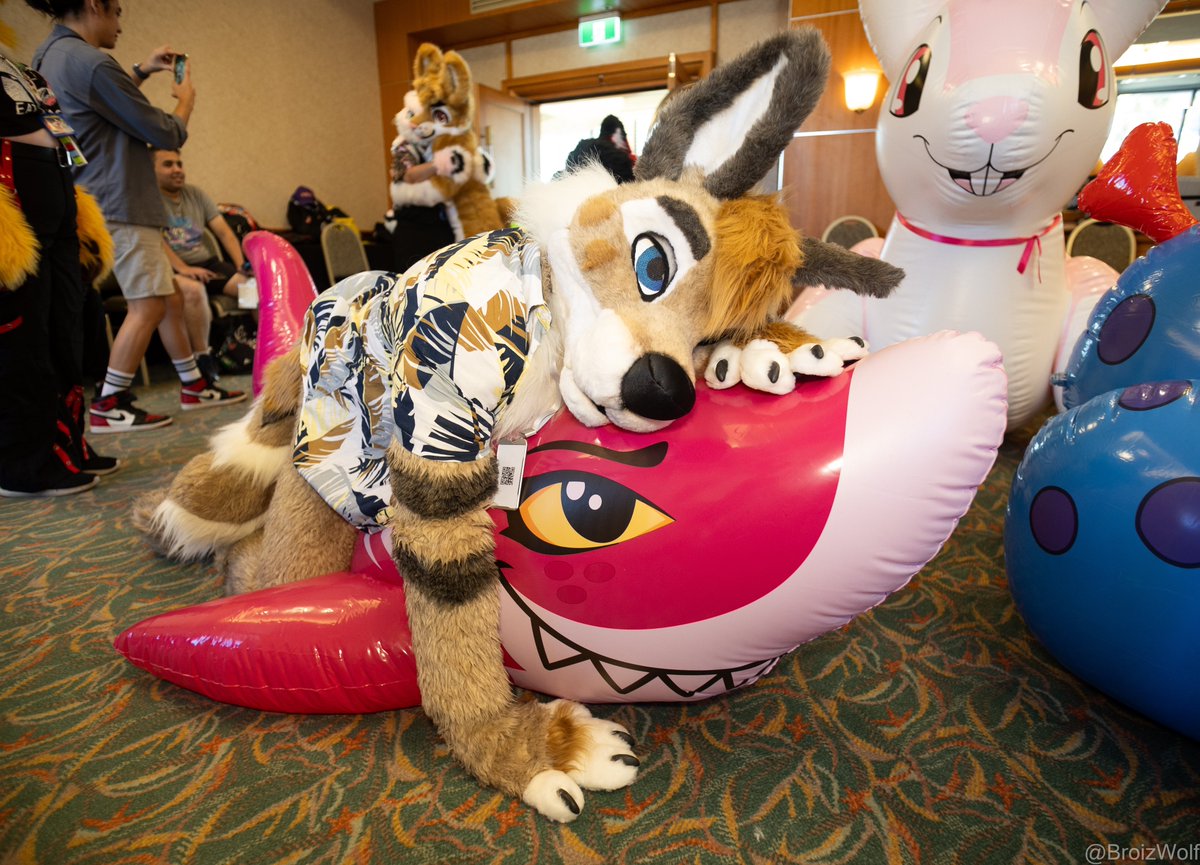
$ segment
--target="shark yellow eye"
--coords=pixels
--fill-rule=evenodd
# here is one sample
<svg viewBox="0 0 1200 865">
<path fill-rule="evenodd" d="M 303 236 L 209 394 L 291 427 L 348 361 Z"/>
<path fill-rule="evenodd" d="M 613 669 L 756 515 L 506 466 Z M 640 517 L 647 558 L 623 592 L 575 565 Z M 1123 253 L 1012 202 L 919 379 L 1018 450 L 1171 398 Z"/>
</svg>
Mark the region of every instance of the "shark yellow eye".
<svg viewBox="0 0 1200 865">
<path fill-rule="evenodd" d="M 621 484 L 598 475 L 575 471 L 558 471 L 527 480 L 528 488 L 519 508 L 509 514 L 509 526 L 501 533 L 535 552 L 554 555 L 576 553 L 622 543 L 670 524 L 673 519 L 651 503 Z"/>
</svg>

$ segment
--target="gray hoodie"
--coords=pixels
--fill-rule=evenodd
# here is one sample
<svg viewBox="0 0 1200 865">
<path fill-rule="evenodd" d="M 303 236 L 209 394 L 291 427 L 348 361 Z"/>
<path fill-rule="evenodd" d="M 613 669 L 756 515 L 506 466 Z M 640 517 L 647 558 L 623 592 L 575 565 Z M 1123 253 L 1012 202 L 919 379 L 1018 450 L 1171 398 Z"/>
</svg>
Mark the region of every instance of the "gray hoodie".
<svg viewBox="0 0 1200 865">
<path fill-rule="evenodd" d="M 95 48 L 68 27 L 58 24 L 34 53 L 32 66 L 46 78 L 59 100 L 64 117 L 72 127 L 88 164 L 77 170 L 74 179 L 96 197 L 107 221 L 165 228 L 167 221 L 148 145 L 163 149 L 179 149 L 187 138 L 186 126 L 178 116 L 152 106 L 130 77 L 110 55 Z"/>
</svg>

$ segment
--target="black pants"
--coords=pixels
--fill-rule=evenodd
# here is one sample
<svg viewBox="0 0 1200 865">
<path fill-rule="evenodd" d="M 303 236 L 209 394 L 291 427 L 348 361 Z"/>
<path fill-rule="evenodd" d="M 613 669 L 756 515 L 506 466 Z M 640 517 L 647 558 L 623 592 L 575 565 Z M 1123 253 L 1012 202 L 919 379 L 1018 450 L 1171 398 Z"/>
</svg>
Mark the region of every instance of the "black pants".
<svg viewBox="0 0 1200 865">
<path fill-rule="evenodd" d="M 13 181 L 24 214 L 40 244 L 38 271 L 14 291 L 0 290 L 0 478 L 37 472 L 46 459 L 59 458 L 56 447 L 73 460 L 82 460 L 83 407 L 82 400 L 83 303 L 85 297 L 80 268 L 74 188 L 69 169 L 61 165 L 55 150 L 12 142 Z"/>
</svg>

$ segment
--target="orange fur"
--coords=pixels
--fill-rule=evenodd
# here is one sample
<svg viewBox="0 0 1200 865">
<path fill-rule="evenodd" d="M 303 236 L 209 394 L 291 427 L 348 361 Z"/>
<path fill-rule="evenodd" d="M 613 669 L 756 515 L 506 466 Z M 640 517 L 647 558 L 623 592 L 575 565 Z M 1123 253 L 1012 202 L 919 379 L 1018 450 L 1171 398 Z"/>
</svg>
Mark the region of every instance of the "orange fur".
<svg viewBox="0 0 1200 865">
<path fill-rule="evenodd" d="M 750 196 L 722 203 L 717 216 L 715 257 L 710 314 L 705 335 L 709 339 L 727 335 L 745 338 L 789 306 L 795 294 L 791 279 L 803 261 L 796 230 L 789 224 L 785 210 L 773 196 Z"/>
<path fill-rule="evenodd" d="M 613 217 L 617 211 L 617 206 L 611 199 L 601 196 L 596 196 L 584 202 L 580 207 L 575 218 L 581 227 L 592 227 L 602 223 Z"/>
<path fill-rule="evenodd" d="M 618 249 L 608 240 L 596 239 L 586 244 L 581 269 L 586 272 L 604 266 L 618 256 Z"/>
<path fill-rule="evenodd" d="M 114 258 L 114 246 L 98 203 L 80 186 L 75 188 L 77 206 L 77 229 L 80 245 L 80 261 L 85 283 L 93 285 L 103 279 L 111 270 Z"/>
<path fill-rule="evenodd" d="M 735 344 L 742 348 L 751 339 L 763 339 L 776 343 L 782 353 L 788 354 L 802 345 L 818 342 L 818 339 L 800 327 L 787 321 L 777 321 L 769 323 L 750 334 L 743 340 L 735 340 Z"/>
<path fill-rule="evenodd" d="M 586 753 L 589 743 L 587 730 L 575 721 L 571 704 L 562 703 L 555 706 L 547 730 L 547 751 L 551 764 L 562 772 L 578 769 L 582 762 L 582 756 Z"/>
</svg>

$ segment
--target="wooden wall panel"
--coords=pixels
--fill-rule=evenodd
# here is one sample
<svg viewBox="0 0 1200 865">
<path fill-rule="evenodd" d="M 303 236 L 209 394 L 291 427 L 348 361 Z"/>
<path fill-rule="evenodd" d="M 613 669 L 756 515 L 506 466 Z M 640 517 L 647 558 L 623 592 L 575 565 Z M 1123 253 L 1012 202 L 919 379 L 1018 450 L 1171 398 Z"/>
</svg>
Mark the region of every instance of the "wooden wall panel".
<svg viewBox="0 0 1200 865">
<path fill-rule="evenodd" d="M 876 225 L 881 234 L 886 232 L 895 209 L 879 175 L 875 154 L 875 136 L 871 132 L 794 138 L 784 153 L 783 186 L 784 198 L 793 225 L 807 235 L 819 237 L 827 225 L 838 217 L 849 214 L 864 216 Z"/>
<path fill-rule="evenodd" d="M 850 213 L 867 217 L 883 234 L 890 223 L 894 209 L 876 165 L 874 131 L 881 103 L 887 92 L 887 80 L 882 77 L 873 107 L 857 115 L 845 107 L 843 74 L 862 69 L 880 69 L 862 26 L 855 0 L 791 0 L 791 26 L 812 26 L 822 33 L 831 50 L 831 74 L 826 90 L 810 118 L 801 126 L 802 136 L 795 138 L 784 153 L 783 188 L 791 220 L 803 233 L 818 236 L 833 219 Z"/>
</svg>

